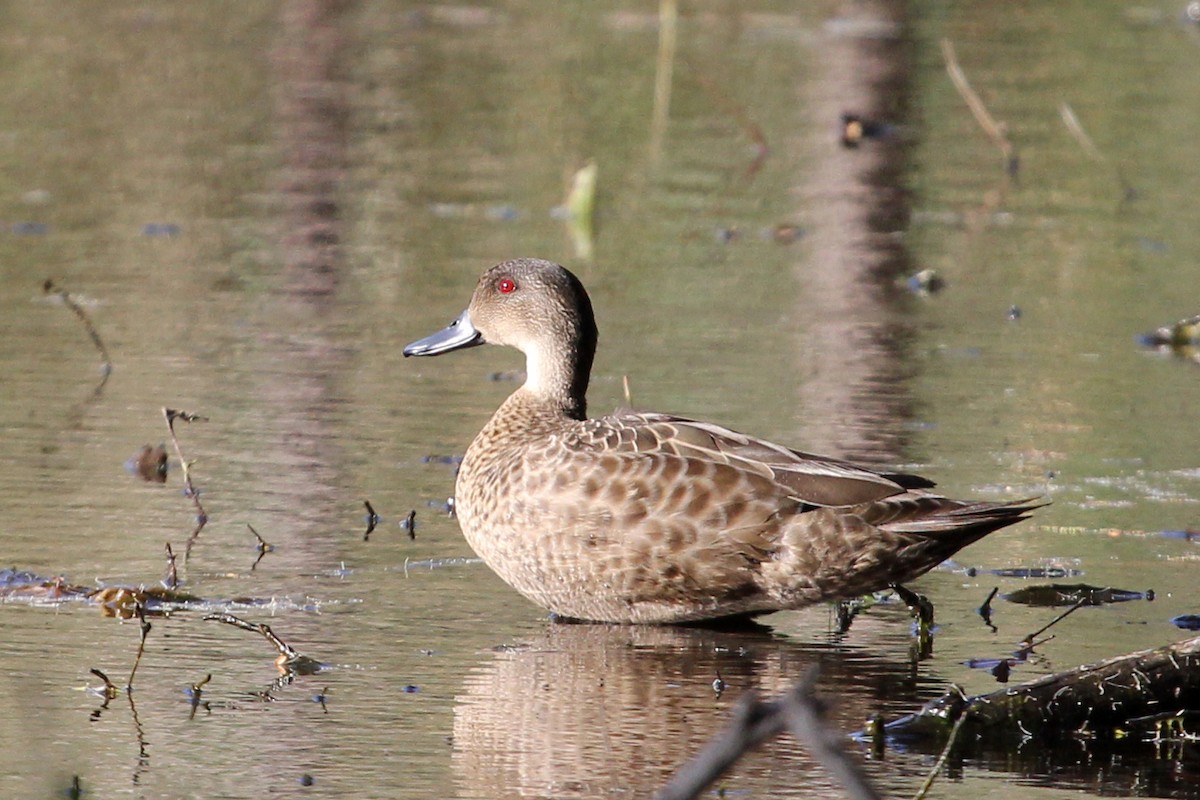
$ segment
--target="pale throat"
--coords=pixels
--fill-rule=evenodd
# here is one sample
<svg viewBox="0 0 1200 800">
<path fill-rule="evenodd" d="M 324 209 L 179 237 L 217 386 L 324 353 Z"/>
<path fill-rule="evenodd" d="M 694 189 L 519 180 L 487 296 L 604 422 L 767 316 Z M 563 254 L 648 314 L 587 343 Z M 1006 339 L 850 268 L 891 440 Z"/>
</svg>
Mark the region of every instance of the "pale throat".
<svg viewBox="0 0 1200 800">
<path fill-rule="evenodd" d="M 569 363 L 559 353 L 551 352 L 549 348 L 531 347 L 525 351 L 526 359 L 526 379 L 523 387 L 526 393 L 543 400 L 548 400 L 561 407 L 569 413 L 578 413 L 582 411 L 583 398 L 572 397 L 574 382 Z"/>
</svg>

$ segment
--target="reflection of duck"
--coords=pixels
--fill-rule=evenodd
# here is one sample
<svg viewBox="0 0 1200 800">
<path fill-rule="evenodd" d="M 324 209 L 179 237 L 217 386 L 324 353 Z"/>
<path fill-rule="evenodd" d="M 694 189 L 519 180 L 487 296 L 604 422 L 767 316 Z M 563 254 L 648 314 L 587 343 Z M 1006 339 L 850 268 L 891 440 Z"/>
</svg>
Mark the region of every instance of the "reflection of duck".
<svg viewBox="0 0 1200 800">
<path fill-rule="evenodd" d="M 445 330 L 407 346 L 404 355 L 434 355 L 486 342 L 517 347 L 527 356 L 527 380 L 500 408 L 468 448 L 457 477 L 456 512 L 467 541 L 498 575 L 528 598 L 566 617 L 603 621 L 646 623 L 689 621 L 768 612 L 865 594 L 921 575 L 971 542 L 1023 518 L 1037 504 L 1026 501 L 1003 503 L 957 501 L 931 493 L 932 482 L 915 475 L 880 472 L 835 459 L 798 452 L 712 424 L 660 414 L 625 412 L 597 419 L 586 418 L 586 393 L 597 337 L 590 299 L 576 277 L 558 264 L 522 258 L 499 264 L 481 277 L 468 309 Z"/>
<path fill-rule="evenodd" d="M 787 690 L 814 664 L 820 665 L 819 694 L 831 699 L 832 725 L 843 732 L 859 729 L 867 718 L 881 710 L 892 716 L 920 704 L 920 684 L 910 663 L 878 653 L 882 642 L 873 637 L 870 648 L 801 643 L 768 633 L 736 633 L 684 627 L 550 624 L 527 645 L 492 653 L 467 675 L 464 690 L 455 700 L 452 765 L 460 797 L 649 797 L 725 723 L 742 693 L 753 689 L 770 698 Z M 739 763 L 723 781 L 752 796 L 770 796 L 786 784 L 799 796 L 840 796 L 827 774 L 790 738 L 782 737 Z M 718 672 L 728 687 L 718 696 L 711 685 Z M 903 646 L 906 633 L 896 624 L 896 646 Z"/>
</svg>

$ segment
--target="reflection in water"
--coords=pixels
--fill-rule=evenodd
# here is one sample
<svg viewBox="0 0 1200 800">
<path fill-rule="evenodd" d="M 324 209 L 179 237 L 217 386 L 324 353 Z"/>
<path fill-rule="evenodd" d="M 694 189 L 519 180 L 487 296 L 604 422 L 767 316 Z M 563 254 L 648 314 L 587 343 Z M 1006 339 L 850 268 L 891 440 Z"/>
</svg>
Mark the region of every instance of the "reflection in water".
<svg viewBox="0 0 1200 800">
<path fill-rule="evenodd" d="M 894 464 L 904 457 L 903 421 L 910 416 L 904 350 L 909 325 L 895 314 L 893 280 L 904 271 L 907 255 L 898 234 L 907 223 L 908 199 L 902 188 L 904 148 L 901 140 L 871 141 L 865 147 L 842 148 L 832 134 L 805 179 L 807 212 L 812 231 L 805 259 L 796 266 L 799 283 L 797 318 L 805 322 L 799 341 L 799 406 L 804 417 L 813 420 L 805 431 L 804 448 L 876 464 Z M 805 99 L 815 117 L 832 123 L 847 116 L 892 119 L 902 118 L 909 86 L 904 42 L 900 34 L 902 9 L 889 2 L 849 9 L 840 21 L 845 34 L 829 37 L 822 61 L 828 65 Z M 871 22 L 871 35 L 860 35 Z"/>
<path fill-rule="evenodd" d="M 793 642 L 766 631 L 736 632 L 683 628 L 550 624 L 542 635 L 528 644 L 497 650 L 469 675 L 455 710 L 453 763 L 461 795 L 473 797 L 583 796 L 649 796 L 725 722 L 736 699 L 749 689 L 772 697 L 791 687 L 814 664 L 819 666 L 818 694 L 833 700 L 833 724 L 845 730 L 857 728 L 885 702 L 901 705 L 916 700 L 916 683 L 908 663 L 845 646 Z M 749 785 L 778 791 L 803 786 L 805 795 L 831 781 L 786 737 L 744 760 L 720 784 L 740 788 Z M 717 694 L 713 685 L 718 676 L 727 688 Z"/>
</svg>

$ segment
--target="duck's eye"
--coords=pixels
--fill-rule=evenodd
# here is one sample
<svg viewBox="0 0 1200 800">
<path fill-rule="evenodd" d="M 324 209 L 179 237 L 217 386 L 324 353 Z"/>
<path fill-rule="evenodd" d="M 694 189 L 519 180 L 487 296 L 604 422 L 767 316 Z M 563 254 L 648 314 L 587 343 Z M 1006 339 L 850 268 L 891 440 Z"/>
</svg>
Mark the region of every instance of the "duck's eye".
<svg viewBox="0 0 1200 800">
<path fill-rule="evenodd" d="M 516 290 L 517 287 L 514 281 L 510 278 L 505 277 L 500 279 L 497 284 L 498 291 L 503 294 L 509 294 Z"/>
</svg>

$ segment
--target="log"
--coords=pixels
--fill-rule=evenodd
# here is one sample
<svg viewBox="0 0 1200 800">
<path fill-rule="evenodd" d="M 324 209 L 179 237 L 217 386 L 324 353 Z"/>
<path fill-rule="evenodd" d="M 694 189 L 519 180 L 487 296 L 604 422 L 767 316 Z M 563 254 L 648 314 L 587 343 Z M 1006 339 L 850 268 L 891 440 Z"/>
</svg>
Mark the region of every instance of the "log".
<svg viewBox="0 0 1200 800">
<path fill-rule="evenodd" d="M 967 716 L 959 737 L 1001 746 L 1031 738 L 1049 741 L 1064 735 L 1114 737 L 1135 729 L 1152 729 L 1161 721 L 1200 709 L 1200 636 L 1164 646 L 1131 653 L 1005 688 L 992 693 L 967 697 L 956 687 L 918 712 L 882 725 L 882 736 L 895 740 L 945 739 L 960 716 Z M 859 734 L 857 738 L 872 739 L 869 734 Z"/>
</svg>

